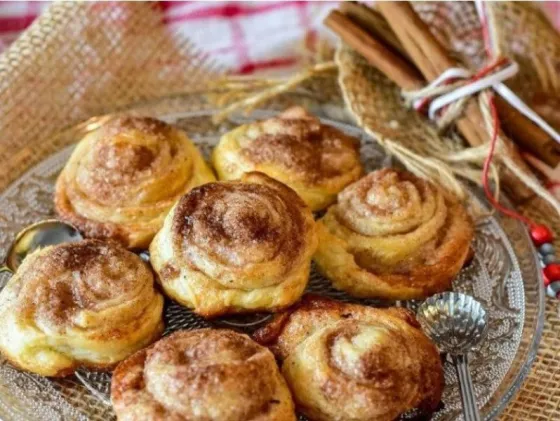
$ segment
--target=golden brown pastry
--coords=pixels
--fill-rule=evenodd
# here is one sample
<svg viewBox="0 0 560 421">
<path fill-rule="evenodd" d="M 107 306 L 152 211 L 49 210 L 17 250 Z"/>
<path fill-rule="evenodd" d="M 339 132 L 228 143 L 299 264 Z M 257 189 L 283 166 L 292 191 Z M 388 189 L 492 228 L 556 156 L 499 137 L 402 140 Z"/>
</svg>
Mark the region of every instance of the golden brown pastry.
<svg viewBox="0 0 560 421">
<path fill-rule="evenodd" d="M 162 332 L 163 297 L 155 291 L 153 275 L 149 268 L 139 257 L 113 242 L 106 243 L 96 240 L 87 240 L 47 247 L 28 255 L 0 294 L 0 352 L 17 367 L 45 376 L 62 376 L 70 374 L 80 366 L 103 369 L 108 368 L 155 340 Z"/>
<path fill-rule="evenodd" d="M 260 173 L 247 173 L 238 181 L 209 183 L 194 189 L 180 200 L 167 217 L 163 227 L 150 246 L 151 263 L 166 294 L 199 314 L 209 317 L 226 313 L 276 309 L 292 305 L 302 294 L 308 281 L 311 259 L 317 245 L 316 227 L 311 211 L 292 189 Z"/>
<path fill-rule="evenodd" d="M 300 303 L 293 308 L 279 315 L 269 324 L 255 333 L 256 341 L 269 346 L 282 362 L 282 372 L 291 390 L 298 409 L 313 421 L 389 421 L 414 408 L 421 413 L 430 414 L 436 409 L 440 401 L 444 385 L 443 369 L 437 349 L 423 333 L 413 314 L 404 308 L 381 309 L 339 302 L 315 296 L 305 296 Z"/>
<path fill-rule="evenodd" d="M 223 136 L 213 153 L 213 164 L 221 180 L 239 179 L 244 172 L 255 171 L 262 172 L 286 184 L 296 191 L 313 211 L 323 209 L 335 201 L 337 193 L 350 183 L 358 179 L 363 171 L 359 159 L 359 141 L 346 135 L 335 128 L 324 124 L 301 107 L 293 107 L 274 118 L 241 126 Z"/>
<path fill-rule="evenodd" d="M 77 146 L 58 179 L 55 192 L 55 207 L 58 215 L 78 228 L 88 237 L 117 240 L 129 248 L 146 248 L 163 223 L 164 218 L 174 203 L 185 193 L 194 187 L 215 180 L 214 175 L 204 161 L 200 153 L 183 132 L 159 120 L 141 117 L 118 117 L 85 136 Z"/>
<path fill-rule="evenodd" d="M 111 387 L 111 399 L 119 421 L 295 421 L 294 407 L 289 390 L 279 371 L 272 353 L 246 336 L 229 330 L 200 329 L 191 331 L 179 331 L 159 341 L 149 348 L 138 352 L 120 364 L 114 372 Z"/>
<path fill-rule="evenodd" d="M 446 198 L 438 187 L 407 172 L 393 169 L 383 169 L 369 174 L 345 189 L 338 196 L 338 203 L 330 208 L 318 224 L 320 244 L 314 258 L 320 271 L 333 282 L 335 287 L 358 297 L 398 299 L 422 298 L 438 292 L 450 289 L 453 278 L 458 274 L 469 254 L 470 243 L 473 237 L 473 224 L 465 209 L 461 204 Z"/>
</svg>

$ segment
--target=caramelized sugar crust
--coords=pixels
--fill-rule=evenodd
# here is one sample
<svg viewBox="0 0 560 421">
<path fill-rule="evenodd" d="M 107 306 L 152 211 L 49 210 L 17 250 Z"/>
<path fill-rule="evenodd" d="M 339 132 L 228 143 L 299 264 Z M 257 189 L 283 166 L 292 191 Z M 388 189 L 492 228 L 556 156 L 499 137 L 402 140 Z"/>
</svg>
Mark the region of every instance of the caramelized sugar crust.
<svg viewBox="0 0 560 421">
<path fill-rule="evenodd" d="M 215 421 L 295 421 L 294 408 L 289 391 L 276 365 L 274 357 L 270 351 L 254 342 L 248 336 L 227 330 L 200 329 L 191 331 L 179 331 L 161 340 L 149 348 L 138 352 L 118 366 L 113 376 L 111 398 L 119 420 L 135 420 L 140 419 L 149 421 L 170 420 Z"/>
<path fill-rule="evenodd" d="M 333 282 L 335 287 L 358 297 L 398 299 L 422 298 L 451 288 L 451 283 L 470 256 L 470 247 L 474 232 L 472 221 L 463 205 L 449 197 L 438 187 L 405 171 L 393 169 L 382 169 L 371 173 L 347 187 L 338 196 L 338 202 L 330 208 L 319 222 L 320 245 L 314 258 L 320 271 Z"/>
<path fill-rule="evenodd" d="M 124 116 L 113 119 L 98 129 L 86 135 L 77 146 L 57 181 L 55 193 L 55 207 L 59 216 L 79 228 L 88 238 L 115 239 L 130 248 L 146 248 L 161 225 L 167 213 L 178 198 L 195 186 L 214 180 L 212 172 L 204 162 L 200 153 L 184 133 L 166 123 L 152 118 Z"/>
<path fill-rule="evenodd" d="M 254 333 L 255 341 L 270 347 L 282 363 L 282 372 L 293 394 L 298 409 L 311 419 L 321 421 L 347 420 L 390 421 L 407 411 L 417 409 L 426 414 L 434 412 L 440 401 L 444 385 L 443 369 L 437 349 L 423 333 L 412 312 L 402 308 L 391 308 L 383 309 L 345 303 L 307 294 L 300 303 L 277 315 L 271 323 Z"/>
</svg>

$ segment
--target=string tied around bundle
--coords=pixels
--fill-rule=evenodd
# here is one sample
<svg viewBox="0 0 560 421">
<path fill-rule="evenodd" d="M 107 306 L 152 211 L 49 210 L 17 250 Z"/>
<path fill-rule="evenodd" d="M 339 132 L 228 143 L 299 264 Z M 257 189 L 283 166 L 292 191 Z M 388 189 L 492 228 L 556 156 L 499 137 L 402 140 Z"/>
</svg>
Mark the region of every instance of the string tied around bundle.
<svg viewBox="0 0 560 421">
<path fill-rule="evenodd" d="M 426 111 L 429 118 L 435 122 L 441 128 L 446 128 L 458 118 L 467 99 L 471 96 L 486 89 L 491 88 L 511 105 L 537 125 L 557 142 L 560 143 L 560 134 L 526 104 L 509 88 L 503 82 L 519 73 L 519 64 L 505 57 L 499 57 L 474 74 L 465 68 L 459 67 L 449 68 L 425 87 L 414 91 L 404 91 L 403 95 L 406 101 L 416 110 L 420 112 Z"/>
<path fill-rule="evenodd" d="M 460 117 L 465 103 L 474 95 L 479 94 L 479 102 L 488 131 L 491 140 L 486 147 L 486 156 L 484 161 L 482 182 L 488 199 L 494 208 L 509 216 L 531 225 L 535 225 L 525 217 L 512 210 L 502 206 L 489 187 L 488 175 L 495 150 L 500 137 L 500 123 L 494 100 L 494 95 L 490 89 L 498 93 L 512 105 L 538 125 L 560 144 L 560 135 L 506 86 L 502 82 L 516 75 L 520 68 L 516 63 L 505 57 L 499 57 L 494 59 L 486 66 L 474 74 L 466 69 L 459 67 L 449 68 L 437 78 L 423 88 L 413 91 L 403 91 L 404 99 L 417 111 L 425 114 L 441 128 L 447 127 Z M 525 183 L 532 184 L 535 191 L 542 189 L 537 183 L 533 183 L 528 178 Z M 554 199 L 554 206 L 558 205 Z"/>
</svg>

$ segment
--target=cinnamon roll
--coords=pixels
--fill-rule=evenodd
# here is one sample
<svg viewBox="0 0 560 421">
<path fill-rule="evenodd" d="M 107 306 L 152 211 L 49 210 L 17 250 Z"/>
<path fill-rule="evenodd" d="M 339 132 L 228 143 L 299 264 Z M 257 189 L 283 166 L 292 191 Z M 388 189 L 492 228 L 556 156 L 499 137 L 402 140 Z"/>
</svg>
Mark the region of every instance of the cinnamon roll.
<svg viewBox="0 0 560 421">
<path fill-rule="evenodd" d="M 322 124 L 317 118 L 308 113 L 301 107 L 293 107 L 274 118 L 241 126 L 223 136 L 213 153 L 213 164 L 221 180 L 239 179 L 244 172 L 255 171 L 263 172 L 293 188 L 313 211 L 323 209 L 335 201 L 337 193 L 347 185 L 358 179 L 362 172 L 359 156 L 359 141 L 330 126 Z"/>
<path fill-rule="evenodd" d="M 80 366 L 102 369 L 111 367 L 131 354 L 155 340 L 162 332 L 163 297 L 155 291 L 152 272 L 140 258 L 116 243 L 106 243 L 96 240 L 86 240 L 81 242 L 64 244 L 43 248 L 27 256 L 0 294 L 0 352 L 11 362 L 19 368 L 45 376 L 62 376 L 70 374 Z"/>
<path fill-rule="evenodd" d="M 98 129 L 86 135 L 76 147 L 56 183 L 55 196 L 55 207 L 60 218 L 71 223 L 83 232 L 86 237 L 117 240 L 129 248 L 146 248 L 163 223 L 164 218 L 174 203 L 185 193 L 194 187 L 216 179 L 197 149 L 182 131 L 156 119 L 126 116 L 113 119 Z"/>
<path fill-rule="evenodd" d="M 318 224 L 320 242 L 315 258 L 319 271 L 332 281 L 335 287 L 358 297 L 397 299 L 407 299 L 422 298 L 451 288 L 452 280 L 459 272 L 469 255 L 469 250 L 473 234 L 473 224 L 464 207 L 459 203 L 445 196 L 440 188 L 407 172 L 393 169 L 383 169 L 369 174 L 345 189 L 338 196 L 338 203 L 330 208 Z"/>
<path fill-rule="evenodd" d="M 190 331 L 179 331 L 159 341 L 149 348 L 140 351 L 118 365 L 113 375 L 111 387 L 111 399 L 119 421 L 152 421 L 175 420 L 204 421 L 295 421 L 294 407 L 290 393 L 270 351 L 254 342 L 248 336 L 231 331 L 202 329 Z"/>
<path fill-rule="evenodd" d="M 209 183 L 194 189 L 179 200 L 166 219 L 163 228 L 158 233 L 150 246 L 151 263 L 166 294 L 182 304 L 207 317 L 228 313 L 276 309 L 289 306 L 301 296 L 306 286 L 310 270 L 310 262 L 317 245 L 316 227 L 311 211 L 292 189 L 260 173 L 247 173 L 238 181 Z"/>
<path fill-rule="evenodd" d="M 257 341 L 270 347 L 282 362 L 282 372 L 291 390 L 298 409 L 313 421 L 390 421 L 413 409 L 422 414 L 428 415 L 435 411 L 441 399 L 444 383 L 443 369 L 437 349 L 423 333 L 413 314 L 404 308 L 381 309 L 339 302 L 319 297 L 305 296 L 300 304 L 276 317 L 270 324 L 257 331 L 254 336 Z"/>
</svg>

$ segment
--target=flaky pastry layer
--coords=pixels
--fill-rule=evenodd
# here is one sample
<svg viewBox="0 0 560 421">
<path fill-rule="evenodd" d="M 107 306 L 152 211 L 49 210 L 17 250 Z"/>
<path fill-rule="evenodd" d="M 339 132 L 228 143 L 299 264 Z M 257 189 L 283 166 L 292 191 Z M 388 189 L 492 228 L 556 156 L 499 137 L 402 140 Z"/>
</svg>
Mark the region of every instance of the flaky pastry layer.
<svg viewBox="0 0 560 421">
<path fill-rule="evenodd" d="M 173 204 L 186 192 L 198 185 L 215 180 L 214 175 L 195 146 L 183 132 L 159 120 L 143 117 L 120 117 L 110 121 L 103 126 L 89 133 L 79 142 L 57 181 L 55 191 L 55 207 L 60 218 L 73 224 L 89 238 L 113 239 L 130 248 L 147 248 L 155 233 L 161 228 L 164 219 Z"/>
<path fill-rule="evenodd" d="M 334 286 L 355 296 L 367 298 L 407 299 L 422 298 L 450 289 L 452 281 L 459 272 L 468 257 L 474 232 L 472 222 L 463 205 L 445 196 L 438 187 L 407 172 L 393 169 L 384 169 L 371 173 L 344 189 L 338 196 L 338 202 L 330 208 L 319 222 L 319 247 L 314 257 L 319 271 L 332 281 Z"/>
<path fill-rule="evenodd" d="M 204 421 L 295 421 L 294 406 L 288 389 L 279 371 L 272 353 L 246 336 L 229 330 L 200 329 L 191 331 L 179 331 L 162 339 L 149 348 L 138 352 L 119 365 L 114 373 L 111 388 L 111 399 L 119 421 L 171 421 L 175 420 Z"/>
<path fill-rule="evenodd" d="M 313 211 L 323 209 L 335 201 L 337 193 L 347 185 L 358 179 L 362 172 L 362 168 L 359 158 L 359 141 L 330 126 L 322 124 L 319 120 L 301 107 L 293 107 L 274 118 L 243 125 L 224 135 L 213 153 L 213 163 L 220 179 L 227 180 L 239 179 L 245 172 L 256 171 L 262 172 L 294 189 Z"/>
<path fill-rule="evenodd" d="M 282 372 L 291 390 L 298 409 L 314 421 L 392 421 L 402 414 L 413 409 L 425 415 L 431 414 L 437 407 L 441 399 L 444 383 L 443 369 L 437 349 L 423 333 L 411 311 L 401 308 L 381 309 L 339 302 L 316 296 L 304 296 L 303 300 L 292 308 L 280 314 L 268 325 L 257 331 L 254 336 L 257 342 L 269 346 L 282 362 Z"/>
<path fill-rule="evenodd" d="M 87 240 L 76 243 L 69 243 L 45 248 L 33 253 L 26 258 L 0 294 L 0 352 L 11 362 L 19 368 L 46 376 L 63 376 L 71 373 L 78 367 L 109 368 L 157 338 L 163 330 L 163 297 L 155 290 L 152 272 L 140 258 L 115 243 L 106 243 L 96 240 Z"/>
<path fill-rule="evenodd" d="M 180 200 L 167 217 L 162 229 L 156 236 L 150 247 L 151 263 L 166 294 L 177 301 L 208 317 L 228 313 L 278 309 L 292 304 L 301 296 L 307 284 L 312 256 L 317 246 L 316 228 L 312 213 L 292 189 L 260 173 L 248 173 L 238 181 L 209 183 L 194 189 Z"/>
</svg>

